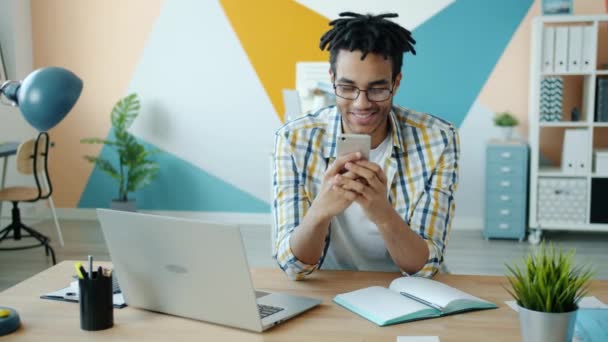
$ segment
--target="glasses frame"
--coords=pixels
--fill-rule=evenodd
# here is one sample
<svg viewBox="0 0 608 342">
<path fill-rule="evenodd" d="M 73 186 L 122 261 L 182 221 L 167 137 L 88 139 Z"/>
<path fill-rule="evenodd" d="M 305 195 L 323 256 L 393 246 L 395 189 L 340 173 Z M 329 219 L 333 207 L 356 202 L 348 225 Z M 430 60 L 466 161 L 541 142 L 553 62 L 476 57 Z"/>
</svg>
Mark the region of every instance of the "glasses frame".
<svg viewBox="0 0 608 342">
<path fill-rule="evenodd" d="M 388 88 L 379 88 L 375 87 L 369 88 L 364 90 L 352 85 L 346 84 L 338 84 L 334 83 L 333 86 L 335 95 L 340 98 L 353 101 L 357 100 L 360 95 L 361 92 L 365 92 L 366 96 L 366 99 L 370 102 L 383 102 L 389 100 L 393 95 L 394 90 L 392 86 Z M 388 90 L 389 94 L 387 98 L 383 100 L 373 100 L 369 98 L 369 92 L 368 94 L 369 89 L 377 89 Z M 349 98 L 338 95 L 338 94 L 337 90 L 338 86 L 345 86 L 354 88 L 357 92 L 355 97 L 353 98 Z"/>
</svg>

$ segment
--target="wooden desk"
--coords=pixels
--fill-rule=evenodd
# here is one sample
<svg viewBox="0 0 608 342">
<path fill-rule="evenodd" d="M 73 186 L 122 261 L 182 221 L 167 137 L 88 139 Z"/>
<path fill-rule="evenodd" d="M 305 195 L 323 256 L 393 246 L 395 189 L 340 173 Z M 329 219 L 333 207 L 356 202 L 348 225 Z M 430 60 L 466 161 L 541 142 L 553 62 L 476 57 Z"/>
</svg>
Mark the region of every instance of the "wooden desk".
<svg viewBox="0 0 608 342">
<path fill-rule="evenodd" d="M 202 322 L 149 312 L 132 308 L 114 309 L 115 325 L 111 329 L 95 332 L 80 331 L 78 304 L 38 299 L 42 293 L 66 286 L 74 270 L 72 261 L 65 261 L 19 284 L 0 293 L 0 305 L 16 308 L 22 319 L 22 327 L 16 332 L 3 338 L 2 341 L 158 341 L 351 341 L 396 341 L 396 335 L 439 335 L 441 342 L 456 341 L 520 341 L 518 314 L 503 303 L 511 298 L 501 285 L 505 283 L 504 277 L 483 276 L 438 275 L 435 279 L 494 302 L 500 307 L 494 310 L 479 311 L 385 327 L 380 327 L 344 309 L 331 301 L 335 294 L 374 285 L 386 286 L 399 275 L 392 273 L 333 271 L 318 271 L 307 280 L 298 282 L 288 280 L 279 269 L 252 269 L 253 280 L 257 288 L 324 298 L 322 305 L 264 333 L 259 334 Z M 595 281 L 590 292 L 604 302 L 608 301 L 608 281 Z"/>
</svg>

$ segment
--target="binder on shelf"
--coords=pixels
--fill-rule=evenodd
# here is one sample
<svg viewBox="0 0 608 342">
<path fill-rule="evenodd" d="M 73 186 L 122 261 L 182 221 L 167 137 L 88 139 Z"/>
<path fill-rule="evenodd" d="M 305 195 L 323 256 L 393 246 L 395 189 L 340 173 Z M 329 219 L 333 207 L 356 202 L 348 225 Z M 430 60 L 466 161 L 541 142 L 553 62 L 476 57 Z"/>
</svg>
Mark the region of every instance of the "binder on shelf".
<svg viewBox="0 0 608 342">
<path fill-rule="evenodd" d="M 564 132 L 564 138 L 562 152 L 562 172 L 566 174 L 585 175 L 589 171 L 588 158 L 589 152 L 588 148 L 589 144 L 589 134 L 587 129 L 566 129 Z"/>
<path fill-rule="evenodd" d="M 596 102 L 595 121 L 598 122 L 608 122 L 608 78 L 604 77 L 598 77 L 597 82 Z"/>
<path fill-rule="evenodd" d="M 582 48 L 583 38 L 583 26 L 569 26 L 568 29 L 568 72 L 582 72 L 581 63 Z"/>
<path fill-rule="evenodd" d="M 552 73 L 554 70 L 554 56 L 555 34 L 555 27 L 546 26 L 543 27 L 542 42 L 542 73 Z"/>
<path fill-rule="evenodd" d="M 594 71 L 594 59 L 596 48 L 595 31 L 595 27 L 591 25 L 586 25 L 582 27 L 582 37 L 581 60 L 581 72 L 590 72 Z"/>
<path fill-rule="evenodd" d="M 568 26 L 559 26 L 555 28 L 555 37 L 554 60 L 554 72 L 559 73 L 563 73 L 567 72 L 568 68 L 568 30 Z"/>
</svg>

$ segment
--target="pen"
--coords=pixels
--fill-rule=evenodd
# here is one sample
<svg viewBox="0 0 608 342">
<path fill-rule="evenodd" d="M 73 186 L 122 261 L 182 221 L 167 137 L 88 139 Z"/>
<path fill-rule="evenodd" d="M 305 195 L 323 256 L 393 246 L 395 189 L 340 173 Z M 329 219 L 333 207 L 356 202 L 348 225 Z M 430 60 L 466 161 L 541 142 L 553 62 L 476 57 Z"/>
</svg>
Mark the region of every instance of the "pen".
<svg viewBox="0 0 608 342">
<path fill-rule="evenodd" d="M 89 277 L 89 276 L 82 265 L 80 265 L 79 268 L 80 272 L 83 276 L 83 279 L 85 279 Z"/>
<path fill-rule="evenodd" d="M 97 272 L 97 278 L 101 278 L 104 274 L 102 272 L 102 266 L 99 266 Z"/>
<path fill-rule="evenodd" d="M 89 276 L 92 277 L 93 267 L 93 258 L 90 254 L 88 257 L 89 267 Z"/>
<path fill-rule="evenodd" d="M 84 275 L 82 271 L 84 271 L 84 269 L 81 262 L 77 262 L 75 265 L 76 271 L 80 279 L 84 279 Z"/>
<path fill-rule="evenodd" d="M 112 269 L 104 268 L 103 271 L 103 275 L 107 277 L 111 277 L 112 273 Z"/>
</svg>

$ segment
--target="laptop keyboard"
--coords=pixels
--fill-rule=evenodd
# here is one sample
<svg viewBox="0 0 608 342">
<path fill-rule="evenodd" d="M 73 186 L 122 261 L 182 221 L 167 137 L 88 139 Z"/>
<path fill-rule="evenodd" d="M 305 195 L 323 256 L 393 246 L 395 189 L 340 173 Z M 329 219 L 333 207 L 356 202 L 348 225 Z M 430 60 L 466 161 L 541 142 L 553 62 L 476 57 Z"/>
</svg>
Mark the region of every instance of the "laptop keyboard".
<svg viewBox="0 0 608 342">
<path fill-rule="evenodd" d="M 264 318 L 281 311 L 285 309 L 282 308 L 265 305 L 258 304 L 258 307 L 261 318 Z"/>
<path fill-rule="evenodd" d="M 113 294 L 117 294 L 122 292 L 121 291 L 118 281 L 118 278 L 116 277 L 115 272 L 112 275 L 112 290 Z"/>
</svg>

